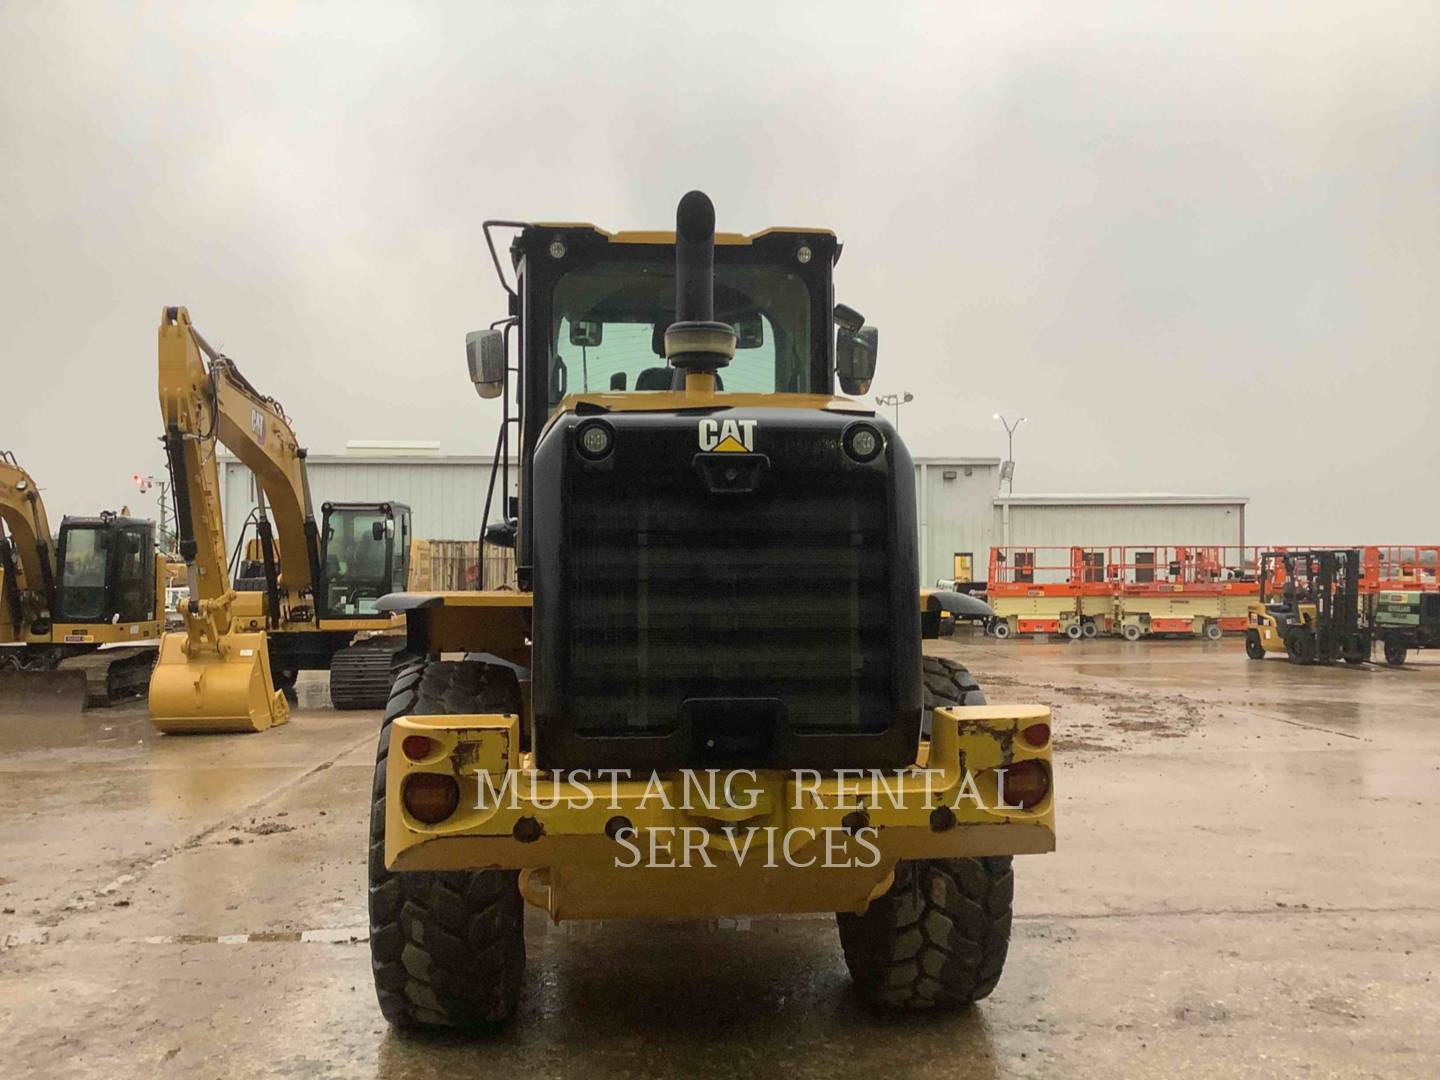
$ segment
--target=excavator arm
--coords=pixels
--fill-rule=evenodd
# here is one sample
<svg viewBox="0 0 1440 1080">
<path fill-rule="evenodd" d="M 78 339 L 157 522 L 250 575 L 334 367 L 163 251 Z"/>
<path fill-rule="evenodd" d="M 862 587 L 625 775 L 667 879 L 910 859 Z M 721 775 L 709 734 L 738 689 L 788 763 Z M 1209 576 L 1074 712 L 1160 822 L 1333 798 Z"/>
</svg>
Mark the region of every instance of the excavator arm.
<svg viewBox="0 0 1440 1080">
<path fill-rule="evenodd" d="M 157 728 L 166 732 L 260 730 L 288 720 L 288 706 L 275 688 L 263 633 L 239 628 L 235 613 L 237 595 L 229 578 L 216 454 L 223 444 L 251 469 L 278 525 L 282 551 L 315 552 L 302 452 L 280 404 L 259 394 L 228 359 L 211 348 L 195 330 L 185 307 L 165 308 L 159 331 L 159 398 L 176 505 L 178 533 L 190 591 L 183 632 L 165 634 L 150 690 L 151 716 Z M 269 620 L 300 614 L 314 590 L 316 556 L 290 561 L 277 571 L 273 554 L 266 559 Z M 262 544 L 269 547 L 269 529 L 263 529 Z"/>
<path fill-rule="evenodd" d="M 4 610 L 4 619 L 0 629 L 1 640 L 19 640 L 27 627 L 32 627 L 36 620 L 48 620 L 53 605 L 56 576 L 51 532 L 43 501 L 32 478 L 9 451 L 0 451 L 0 521 L 4 526 L 0 539 L 0 605 Z M 2 533 L 7 533 L 12 543 L 6 547 Z"/>
</svg>

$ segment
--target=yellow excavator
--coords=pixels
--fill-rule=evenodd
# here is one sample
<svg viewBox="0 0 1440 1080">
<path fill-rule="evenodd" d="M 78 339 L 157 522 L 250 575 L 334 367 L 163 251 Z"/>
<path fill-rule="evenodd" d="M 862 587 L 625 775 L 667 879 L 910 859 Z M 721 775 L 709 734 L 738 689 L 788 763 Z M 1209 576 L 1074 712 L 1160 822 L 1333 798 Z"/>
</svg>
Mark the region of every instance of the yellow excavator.
<svg viewBox="0 0 1440 1080">
<path fill-rule="evenodd" d="M 164 561 L 156 552 L 154 523 L 106 512 L 97 517 L 64 517 L 57 540 L 52 537 L 47 513 L 36 482 L 9 451 L 0 451 L 0 693 L 74 708 L 73 691 L 82 691 L 81 708 L 103 706 L 143 692 L 156 656 L 164 610 Z"/>
<path fill-rule="evenodd" d="M 182 611 L 185 629 L 165 634 L 148 694 L 152 721 L 163 733 L 260 731 L 288 720 L 287 694 L 301 670 L 329 670 L 332 703 L 338 708 L 381 708 L 388 696 L 393 658 L 405 646 L 398 619 L 376 608 L 379 597 L 405 588 L 410 538 L 410 509 L 402 503 L 324 503 L 319 523 L 313 511 L 303 449 L 280 402 L 257 391 L 232 360 L 213 349 L 195 329 L 184 306 L 165 308 L 159 331 L 159 393 L 181 553 L 190 597 Z M 216 456 L 223 444 L 255 475 L 257 502 L 253 515 L 260 558 L 258 588 L 238 588 L 229 573 Z"/>
</svg>

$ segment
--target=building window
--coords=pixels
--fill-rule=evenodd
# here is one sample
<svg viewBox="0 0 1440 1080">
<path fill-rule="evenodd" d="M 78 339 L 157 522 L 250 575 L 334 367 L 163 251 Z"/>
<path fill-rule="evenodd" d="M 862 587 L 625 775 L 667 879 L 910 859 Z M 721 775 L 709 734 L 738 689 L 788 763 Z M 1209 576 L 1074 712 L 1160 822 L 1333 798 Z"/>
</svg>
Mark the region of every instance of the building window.
<svg viewBox="0 0 1440 1080">
<path fill-rule="evenodd" d="M 1136 551 L 1135 556 L 1135 582 L 1142 584 L 1154 583 L 1155 579 L 1155 551 Z"/>
</svg>

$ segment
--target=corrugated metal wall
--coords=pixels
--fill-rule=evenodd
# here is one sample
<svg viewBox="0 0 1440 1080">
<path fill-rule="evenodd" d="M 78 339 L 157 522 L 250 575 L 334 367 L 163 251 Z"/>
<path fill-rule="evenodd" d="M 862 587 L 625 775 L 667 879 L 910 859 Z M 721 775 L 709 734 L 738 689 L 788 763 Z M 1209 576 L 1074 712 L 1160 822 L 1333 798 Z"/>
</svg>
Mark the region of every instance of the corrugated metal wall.
<svg viewBox="0 0 1440 1080">
<path fill-rule="evenodd" d="M 411 506 L 413 535 L 420 539 L 467 540 L 478 538 L 492 458 L 487 457 L 453 456 L 378 459 L 358 456 L 312 455 L 307 464 L 316 516 L 323 501 L 402 502 Z M 255 503 L 250 471 L 234 459 L 221 458 L 220 467 L 227 542 L 232 548 L 239 538 L 244 521 Z M 499 479 L 491 521 L 500 519 Z M 513 464 L 510 473 L 512 489 L 519 475 Z"/>
<path fill-rule="evenodd" d="M 1004 522 L 1004 505 L 996 505 L 994 530 L 998 544 L 1013 546 L 1096 546 L 1151 544 L 1240 546 L 1243 542 L 1243 504 L 1163 504 L 1120 504 L 1080 504 L 1010 505 L 1008 531 Z"/>
<path fill-rule="evenodd" d="M 1243 544 L 1243 505 L 1238 503 L 1190 504 L 1110 503 L 1086 502 L 1009 506 L 1008 537 L 1003 505 L 994 502 L 998 486 L 998 460 L 981 458 L 925 459 L 916 463 L 921 583 L 927 586 L 953 575 L 955 553 L 972 553 L 974 578 L 984 579 L 991 545 L 1036 546 L 1167 544 L 1211 544 L 1229 546 Z M 326 500 L 374 502 L 389 499 L 411 505 L 414 537 L 435 540 L 469 540 L 477 537 L 492 459 L 478 456 L 372 457 L 357 455 L 313 455 L 307 463 L 316 509 Z M 254 501 L 249 471 L 235 459 L 221 458 L 227 542 L 233 547 Z M 497 482 L 497 503 L 492 509 L 492 521 L 500 517 Z M 512 489 L 519 476 L 511 465 Z"/>
<path fill-rule="evenodd" d="M 985 578 L 989 548 L 994 544 L 992 502 L 998 486 L 998 460 L 925 460 L 916 464 L 916 488 L 919 505 L 921 586 L 931 587 L 939 580 L 954 577 L 955 554 L 972 555 L 972 579 L 979 580 Z"/>
</svg>

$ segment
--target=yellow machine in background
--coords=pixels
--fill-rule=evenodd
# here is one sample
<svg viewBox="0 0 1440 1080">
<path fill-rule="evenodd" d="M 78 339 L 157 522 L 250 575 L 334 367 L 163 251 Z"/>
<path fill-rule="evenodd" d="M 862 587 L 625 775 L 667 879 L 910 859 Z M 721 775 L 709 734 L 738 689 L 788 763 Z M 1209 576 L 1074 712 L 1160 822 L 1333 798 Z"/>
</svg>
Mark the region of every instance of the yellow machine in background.
<svg viewBox="0 0 1440 1080">
<path fill-rule="evenodd" d="M 1368 662 L 1372 649 L 1372 636 L 1360 605 L 1361 553 L 1360 549 L 1268 550 L 1260 555 L 1260 598 L 1250 605 L 1250 622 L 1246 634 L 1246 651 L 1251 660 L 1263 660 L 1268 652 L 1283 653 L 1294 665 L 1329 664 L 1342 659 L 1356 665 Z"/>
<path fill-rule="evenodd" d="M 154 522 L 108 514 L 63 518 L 57 542 L 53 540 L 46 510 L 34 480 L 8 451 L 0 451 L 0 681 L 6 694 L 20 692 L 73 706 L 70 688 L 83 693 L 82 707 L 102 706 L 143 691 L 155 658 L 164 607 L 164 562 L 156 553 Z"/>
<path fill-rule="evenodd" d="M 376 607 L 380 595 L 404 589 L 409 543 L 409 508 L 400 503 L 325 503 L 319 524 L 313 512 L 303 450 L 280 403 L 254 389 L 231 360 L 212 349 L 193 327 L 185 307 L 165 308 L 159 332 L 159 395 L 189 597 L 183 612 L 185 630 L 166 634 L 150 689 L 151 716 L 161 731 L 258 731 L 286 721 L 289 712 L 283 693 L 302 669 L 331 670 L 331 697 L 337 707 L 379 708 L 388 694 L 391 660 L 404 643 L 398 635 L 370 636 L 400 624 Z M 255 475 L 258 501 L 255 518 L 261 565 L 257 590 L 238 592 L 229 575 L 216 458 L 219 445 L 229 448 Z"/>
</svg>

